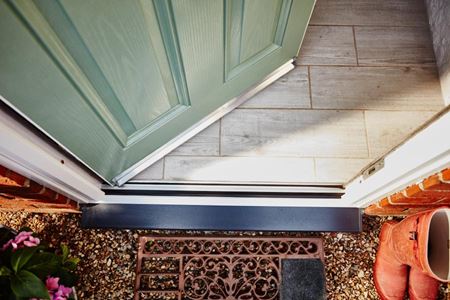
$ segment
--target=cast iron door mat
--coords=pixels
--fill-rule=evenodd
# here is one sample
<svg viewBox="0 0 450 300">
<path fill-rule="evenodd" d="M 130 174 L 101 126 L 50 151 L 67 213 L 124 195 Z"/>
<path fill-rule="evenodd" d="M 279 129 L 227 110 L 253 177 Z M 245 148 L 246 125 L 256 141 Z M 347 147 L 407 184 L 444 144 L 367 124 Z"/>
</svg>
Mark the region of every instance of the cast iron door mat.
<svg viewBox="0 0 450 300">
<path fill-rule="evenodd" d="M 139 243 L 136 281 L 135 288 L 135 300 L 146 299 L 191 299 L 195 300 L 206 299 L 247 299 L 316 300 L 325 298 L 325 284 L 323 267 L 324 255 L 322 238 L 238 237 L 188 237 L 140 236 Z M 301 282 L 289 280 L 286 273 L 286 282 L 283 282 L 283 268 L 289 267 L 291 274 L 290 278 L 317 278 L 322 281 L 314 286 L 316 292 L 311 299 L 304 290 L 297 288 L 302 286 Z M 319 271 L 320 275 L 302 276 L 291 276 L 296 272 L 306 272 L 310 269 Z M 306 259 L 313 264 L 313 268 L 305 267 Z M 294 291 L 283 296 L 283 291 L 297 289 L 299 293 Z M 292 265 L 295 261 L 301 264 Z M 305 285 L 311 284 L 305 281 Z"/>
</svg>

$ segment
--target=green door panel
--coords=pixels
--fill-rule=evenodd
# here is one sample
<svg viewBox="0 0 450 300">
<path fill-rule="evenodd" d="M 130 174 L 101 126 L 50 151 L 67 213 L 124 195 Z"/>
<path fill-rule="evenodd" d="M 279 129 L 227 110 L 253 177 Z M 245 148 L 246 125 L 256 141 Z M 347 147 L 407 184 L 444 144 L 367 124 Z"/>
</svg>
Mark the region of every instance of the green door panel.
<svg viewBox="0 0 450 300">
<path fill-rule="evenodd" d="M 274 70 L 296 56 L 314 5 L 314 0 L 76 0 L 0 0 L 0 77 L 0 94 L 15 108 L 109 183 L 118 175 L 135 165 L 211 113 L 261 80 Z"/>
</svg>

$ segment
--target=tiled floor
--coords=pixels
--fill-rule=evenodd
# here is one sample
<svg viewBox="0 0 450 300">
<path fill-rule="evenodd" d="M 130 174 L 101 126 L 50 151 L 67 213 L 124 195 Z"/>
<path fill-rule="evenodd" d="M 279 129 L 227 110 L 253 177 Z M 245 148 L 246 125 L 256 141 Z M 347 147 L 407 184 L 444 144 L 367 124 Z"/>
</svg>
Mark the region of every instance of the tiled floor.
<svg viewBox="0 0 450 300">
<path fill-rule="evenodd" d="M 318 0 L 317 4 L 294 70 L 152 166 L 134 178 L 144 180 L 297 183 L 319 182 L 324 183 L 344 183 L 356 174 L 365 165 L 397 144 L 444 106 L 441 94 L 424 3 L 419 0 Z"/>
</svg>

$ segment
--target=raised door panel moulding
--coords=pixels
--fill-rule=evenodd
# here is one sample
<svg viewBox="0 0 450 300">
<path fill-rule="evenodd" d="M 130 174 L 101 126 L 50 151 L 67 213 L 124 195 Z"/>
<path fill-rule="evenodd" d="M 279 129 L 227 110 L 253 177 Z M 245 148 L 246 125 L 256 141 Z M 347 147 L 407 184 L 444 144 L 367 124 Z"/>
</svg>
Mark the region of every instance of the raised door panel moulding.
<svg viewBox="0 0 450 300">
<path fill-rule="evenodd" d="M 259 0 L 234 0 L 230 1 L 224 0 L 225 26 L 225 74 L 224 82 L 230 80 L 255 63 L 268 55 L 281 48 L 292 3 L 292 0 L 266 0 L 263 5 Z M 256 22 L 250 18 L 257 16 L 260 20 Z M 256 9 L 260 13 L 255 13 Z"/>
<path fill-rule="evenodd" d="M 18 1 L 10 2 L 15 9 L 58 66 L 76 87 L 84 99 L 91 107 L 121 145 L 126 149 L 180 114 L 190 107 L 190 102 L 170 1 L 155 1 L 148 3 L 127 5 L 126 9 L 116 10 L 123 4 L 111 5 L 115 10 L 104 10 L 101 16 L 90 16 L 85 14 L 96 10 L 83 7 L 89 2 Z M 134 35 L 126 31 L 128 27 L 134 28 L 140 35 Z M 92 18 L 96 22 L 84 22 L 85 18 Z M 140 68 L 143 62 L 152 67 Z M 127 14 L 133 14 L 133 18 L 127 18 Z M 94 2 L 88 5 L 101 5 Z M 116 36 L 116 39 L 106 38 Z"/>
</svg>

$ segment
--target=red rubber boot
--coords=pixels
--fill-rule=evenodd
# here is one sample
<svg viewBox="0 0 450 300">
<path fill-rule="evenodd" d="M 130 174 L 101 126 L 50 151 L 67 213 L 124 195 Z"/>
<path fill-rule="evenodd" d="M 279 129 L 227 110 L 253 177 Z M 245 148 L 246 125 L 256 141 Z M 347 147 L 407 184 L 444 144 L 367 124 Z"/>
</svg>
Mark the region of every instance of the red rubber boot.
<svg viewBox="0 0 450 300">
<path fill-rule="evenodd" d="M 382 300 L 402 300 L 408 285 L 408 266 L 413 270 L 409 275 L 409 291 L 411 299 L 436 299 L 438 293 L 439 281 L 450 282 L 450 252 L 449 247 L 450 233 L 450 208 L 439 208 L 434 210 L 419 213 L 408 217 L 398 223 L 394 222 L 386 222 L 382 227 L 380 238 L 380 243 L 374 267 L 374 279 L 376 288 Z"/>
<path fill-rule="evenodd" d="M 382 300 L 403 300 L 406 291 L 408 279 L 408 266 L 398 259 L 395 254 L 395 250 L 392 244 L 392 231 L 398 223 L 393 221 L 388 221 L 382 226 L 379 238 L 379 245 L 373 272 L 375 286 L 379 295 Z"/>
<path fill-rule="evenodd" d="M 437 299 L 439 290 L 440 282 L 424 273 L 419 269 L 412 266 L 409 273 L 409 296 L 410 300 L 433 300 Z"/>
</svg>

